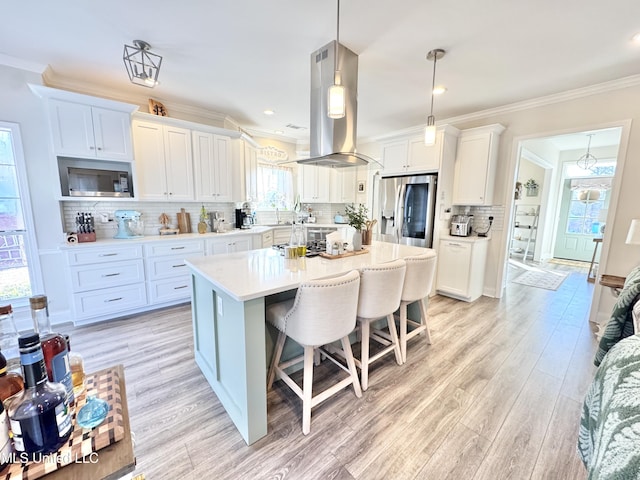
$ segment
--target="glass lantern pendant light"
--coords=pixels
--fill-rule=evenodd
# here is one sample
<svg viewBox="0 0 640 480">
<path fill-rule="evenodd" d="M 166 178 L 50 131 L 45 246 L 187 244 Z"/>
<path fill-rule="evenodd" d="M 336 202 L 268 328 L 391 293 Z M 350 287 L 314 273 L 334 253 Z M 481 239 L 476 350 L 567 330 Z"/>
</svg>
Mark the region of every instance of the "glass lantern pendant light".
<svg viewBox="0 0 640 480">
<path fill-rule="evenodd" d="M 346 107 L 345 98 L 345 88 L 341 84 L 341 77 L 338 68 L 339 36 L 340 1 L 341 0 L 337 0 L 337 21 L 336 36 L 334 56 L 334 84 L 329 87 L 328 92 L 328 117 L 334 119 L 344 118 Z"/>
<path fill-rule="evenodd" d="M 436 136 L 435 118 L 433 114 L 434 93 L 435 87 L 436 66 L 437 60 L 442 58 L 445 54 L 445 50 L 441 49 L 435 49 L 428 52 L 427 56 L 427 60 L 433 61 L 433 71 L 431 95 L 431 103 L 430 114 L 427 119 L 427 123 L 425 129 L 425 134 L 424 141 L 425 145 L 430 146 L 435 144 Z"/>
<path fill-rule="evenodd" d="M 142 40 L 133 40 L 134 46 L 126 45 L 124 47 L 123 60 L 125 65 L 131 82 L 135 84 L 151 88 L 155 87 L 158 83 L 158 76 L 162 61 L 162 57 L 150 52 L 151 46 L 146 42 Z"/>
<path fill-rule="evenodd" d="M 597 162 L 597 158 L 593 155 L 590 152 L 591 137 L 596 134 L 588 134 L 589 139 L 586 153 L 577 160 L 577 166 L 584 170 L 590 170 L 594 167 Z"/>
</svg>

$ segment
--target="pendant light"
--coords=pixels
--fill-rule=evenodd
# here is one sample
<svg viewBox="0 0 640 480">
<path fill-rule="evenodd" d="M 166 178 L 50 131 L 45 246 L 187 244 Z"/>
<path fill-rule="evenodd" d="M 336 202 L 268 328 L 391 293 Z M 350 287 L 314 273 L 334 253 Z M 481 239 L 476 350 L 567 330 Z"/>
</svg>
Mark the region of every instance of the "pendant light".
<svg viewBox="0 0 640 480">
<path fill-rule="evenodd" d="M 151 88 L 155 87 L 158 83 L 158 76 L 162 61 L 162 57 L 156 54 L 150 52 L 151 46 L 146 42 L 142 40 L 133 40 L 134 46 L 126 45 L 124 47 L 123 59 L 131 82 L 135 84 Z"/>
<path fill-rule="evenodd" d="M 337 18 L 336 37 L 334 55 L 334 84 L 329 87 L 328 92 L 328 117 L 334 119 L 342 118 L 345 116 L 346 104 L 345 98 L 346 96 L 344 86 L 341 85 L 341 76 L 338 67 L 339 39 L 340 0 L 337 0 Z"/>
<path fill-rule="evenodd" d="M 584 170 L 590 170 L 594 167 L 597 162 L 597 158 L 593 155 L 590 152 L 591 137 L 596 134 L 588 134 L 589 139 L 586 153 L 578 159 L 576 163 L 578 167 Z"/>
<path fill-rule="evenodd" d="M 425 129 L 425 134 L 424 141 L 425 145 L 430 146 L 435 144 L 436 136 L 435 118 L 433 114 L 434 93 L 435 87 L 436 66 L 437 60 L 442 58 L 445 54 L 445 50 L 441 49 L 435 49 L 428 52 L 427 56 L 427 60 L 433 61 L 433 71 L 431 95 L 431 103 L 430 114 L 427 119 L 427 123 Z"/>
</svg>

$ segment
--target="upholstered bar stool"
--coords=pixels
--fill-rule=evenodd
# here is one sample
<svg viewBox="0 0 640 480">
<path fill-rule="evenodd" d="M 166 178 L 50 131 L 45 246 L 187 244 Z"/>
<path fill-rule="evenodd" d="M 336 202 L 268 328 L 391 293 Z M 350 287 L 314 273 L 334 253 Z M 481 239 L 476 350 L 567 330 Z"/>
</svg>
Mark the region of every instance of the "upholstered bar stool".
<svg viewBox="0 0 640 480">
<path fill-rule="evenodd" d="M 406 267 L 406 271 L 402 293 L 400 307 L 400 319 L 399 323 L 400 337 L 400 343 L 403 363 L 406 362 L 407 354 L 407 340 L 419 334 L 424 333 L 428 344 L 432 344 L 429 329 L 427 323 L 427 307 L 425 300 L 431 291 L 435 274 L 436 259 L 436 255 L 435 251 L 431 250 L 426 253 L 417 256 L 405 257 Z M 419 322 L 407 318 L 407 313 L 408 305 L 415 302 L 419 302 L 420 318 Z M 412 329 L 408 331 L 410 325 Z"/>
<path fill-rule="evenodd" d="M 360 272 L 360 289 L 357 314 L 357 320 L 360 328 L 361 340 L 361 350 L 360 359 L 356 359 L 356 364 L 361 370 L 361 383 L 363 391 L 368 389 L 368 366 L 388 353 L 394 352 L 398 365 L 402 364 L 402 358 L 393 314 L 398 308 L 400 304 L 406 266 L 405 261 L 400 259 L 394 261 L 363 268 Z M 377 329 L 371 329 L 371 323 L 382 318 L 386 318 L 389 331 L 388 333 Z M 374 340 L 385 347 L 370 357 L 370 340 Z"/>
<path fill-rule="evenodd" d="M 355 328 L 360 280 L 359 272 L 354 270 L 344 275 L 324 280 L 305 282 L 300 285 L 294 299 L 269 305 L 266 310 L 266 319 L 280 331 L 268 375 L 267 388 L 270 389 L 275 377 L 281 378 L 303 401 L 303 413 L 302 430 L 305 435 L 310 432 L 311 409 L 345 387 L 352 385 L 357 398 L 362 396 L 360 385 L 348 336 Z M 340 340 L 346 357 L 347 368 L 326 353 L 328 358 L 350 375 L 313 397 L 312 393 L 314 348 Z M 286 338 L 288 336 L 304 348 L 303 355 L 288 361 L 280 363 L 282 353 Z M 300 362 L 304 365 L 302 389 L 284 370 Z"/>
</svg>

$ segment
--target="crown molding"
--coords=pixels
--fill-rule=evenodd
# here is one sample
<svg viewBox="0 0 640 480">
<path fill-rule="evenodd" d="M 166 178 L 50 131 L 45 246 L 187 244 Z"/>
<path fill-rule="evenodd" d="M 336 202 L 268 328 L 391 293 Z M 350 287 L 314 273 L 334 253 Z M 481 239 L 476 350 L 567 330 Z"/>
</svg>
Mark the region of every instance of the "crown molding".
<svg viewBox="0 0 640 480">
<path fill-rule="evenodd" d="M 241 129 L 248 134 L 253 137 L 268 139 L 279 141 L 296 145 L 299 142 L 304 140 L 299 140 L 292 137 L 288 137 L 283 135 L 276 134 L 269 132 L 265 132 L 260 130 L 252 129 L 246 128 L 248 129 Z"/>
<path fill-rule="evenodd" d="M 46 64 L 42 64 L 22 59 L 1 53 L 0 54 L 0 65 L 3 65 L 40 74 L 43 74 L 46 70 L 51 68 Z"/>
<path fill-rule="evenodd" d="M 536 108 L 590 96 L 640 85 L 640 75 L 634 75 L 611 81 L 549 95 L 506 105 L 498 107 L 479 111 L 445 119 L 443 122 L 454 124 L 477 120 L 488 117 Z"/>
</svg>

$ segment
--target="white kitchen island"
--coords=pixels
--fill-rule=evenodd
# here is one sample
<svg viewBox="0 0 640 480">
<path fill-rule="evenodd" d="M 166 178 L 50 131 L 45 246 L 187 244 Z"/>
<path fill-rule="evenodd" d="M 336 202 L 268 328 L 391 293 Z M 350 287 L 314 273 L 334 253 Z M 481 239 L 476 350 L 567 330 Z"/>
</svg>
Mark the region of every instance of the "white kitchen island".
<svg viewBox="0 0 640 480">
<path fill-rule="evenodd" d="M 425 248 L 379 242 L 374 242 L 368 249 L 368 253 L 337 259 L 314 258 L 286 259 L 272 248 L 186 259 L 192 275 L 192 302 L 195 361 L 247 443 L 251 444 L 267 434 L 267 404 L 266 379 L 268 363 L 268 353 L 265 317 L 265 304 L 279 294 L 292 294 L 301 282 L 340 275 L 351 270 L 423 253 Z"/>
</svg>

